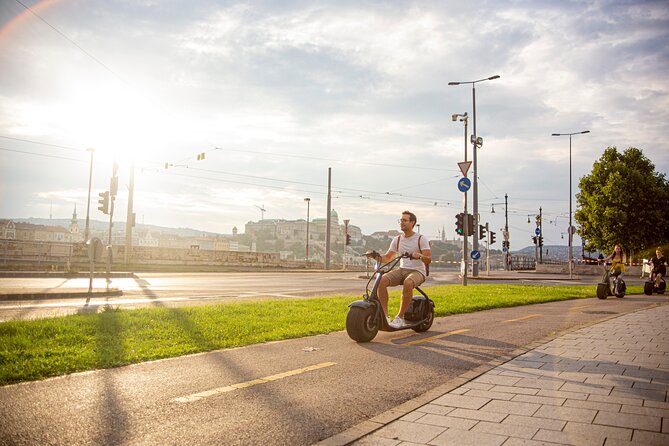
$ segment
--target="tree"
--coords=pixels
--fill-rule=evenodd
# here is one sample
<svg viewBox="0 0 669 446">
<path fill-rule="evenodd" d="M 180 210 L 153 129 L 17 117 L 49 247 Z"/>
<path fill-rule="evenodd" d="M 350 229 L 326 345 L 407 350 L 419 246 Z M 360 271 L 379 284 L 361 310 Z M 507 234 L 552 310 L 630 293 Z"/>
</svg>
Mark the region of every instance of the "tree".
<svg viewBox="0 0 669 446">
<path fill-rule="evenodd" d="M 630 147 L 620 154 L 616 147 L 608 147 L 594 165 L 591 173 L 580 179 L 579 186 L 580 191 L 576 196 L 579 208 L 575 214 L 575 219 L 580 225 L 579 234 L 587 240 L 586 248 L 609 252 L 617 242 L 631 255 L 636 251 L 666 242 L 669 238 L 669 185 L 664 174 L 655 173 L 655 167 L 649 159 L 645 157 L 640 149 Z"/>
</svg>

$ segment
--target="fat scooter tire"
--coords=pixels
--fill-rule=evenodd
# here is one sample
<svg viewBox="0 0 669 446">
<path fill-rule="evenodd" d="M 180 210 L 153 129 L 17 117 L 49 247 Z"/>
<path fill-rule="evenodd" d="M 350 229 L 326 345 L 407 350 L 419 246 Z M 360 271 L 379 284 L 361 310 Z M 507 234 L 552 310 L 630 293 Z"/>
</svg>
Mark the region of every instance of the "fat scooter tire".
<svg viewBox="0 0 669 446">
<path fill-rule="evenodd" d="M 648 281 L 644 283 L 644 294 L 647 295 L 652 295 L 654 290 L 654 283 L 650 281 Z"/>
<path fill-rule="evenodd" d="M 427 313 L 425 319 L 425 321 L 416 327 L 411 328 L 416 332 L 419 333 L 427 331 L 432 325 L 434 321 L 434 310 L 432 307 Z"/>
<path fill-rule="evenodd" d="M 621 279 L 618 279 L 618 284 L 617 284 L 615 296 L 618 298 L 624 298 L 626 291 L 626 286 L 625 282 Z"/>
<path fill-rule="evenodd" d="M 608 295 L 610 291 L 609 289 L 609 285 L 606 283 L 599 283 L 597 286 L 597 290 L 596 294 L 598 299 L 602 299 L 603 300 L 607 299 Z"/>
<path fill-rule="evenodd" d="M 663 278 L 658 288 L 656 290 L 658 294 L 664 294 L 666 289 L 666 282 Z"/>
<path fill-rule="evenodd" d="M 379 321 L 375 320 L 375 307 L 362 308 L 364 307 L 351 306 L 349 309 L 346 320 L 346 330 L 350 338 L 357 342 L 369 342 L 375 338 L 379 330 Z"/>
</svg>

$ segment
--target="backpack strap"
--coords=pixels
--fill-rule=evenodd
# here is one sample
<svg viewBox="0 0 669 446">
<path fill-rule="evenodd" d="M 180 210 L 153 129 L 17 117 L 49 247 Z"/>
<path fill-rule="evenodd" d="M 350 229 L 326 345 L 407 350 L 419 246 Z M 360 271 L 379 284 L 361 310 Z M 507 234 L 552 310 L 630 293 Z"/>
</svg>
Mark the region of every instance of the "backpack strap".
<svg viewBox="0 0 669 446">
<path fill-rule="evenodd" d="M 400 253 L 399 252 L 399 247 L 401 234 L 397 236 L 396 252 Z"/>
</svg>

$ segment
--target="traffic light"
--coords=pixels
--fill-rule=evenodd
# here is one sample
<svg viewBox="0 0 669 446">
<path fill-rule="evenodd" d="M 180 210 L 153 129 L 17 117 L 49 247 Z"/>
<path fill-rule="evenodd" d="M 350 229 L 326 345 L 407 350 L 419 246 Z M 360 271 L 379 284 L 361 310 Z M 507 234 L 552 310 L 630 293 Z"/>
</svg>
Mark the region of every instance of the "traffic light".
<svg viewBox="0 0 669 446">
<path fill-rule="evenodd" d="M 105 192 L 99 193 L 99 205 L 98 210 L 99 210 L 105 214 L 109 214 L 109 193 L 110 192 L 106 191 Z"/>
<path fill-rule="evenodd" d="M 509 244 L 509 242 L 505 240 L 501 242 L 503 243 L 502 244 L 503 248 L 508 248 Z"/>
<path fill-rule="evenodd" d="M 117 195 L 118 189 L 118 178 L 119 177 L 115 176 L 111 178 L 110 185 L 110 194 L 115 197 Z"/>
<path fill-rule="evenodd" d="M 538 238 L 538 242 L 540 247 L 543 247 L 543 236 L 539 236 Z"/>
<path fill-rule="evenodd" d="M 460 213 L 456 215 L 456 228 L 455 232 L 459 235 L 464 235 L 464 215 L 466 214 Z"/>
<path fill-rule="evenodd" d="M 475 235 L 473 222 L 474 223 L 473 215 L 467 214 L 466 213 L 467 225 L 466 223 L 467 231 L 467 236 L 473 236 Z"/>
<path fill-rule="evenodd" d="M 538 244 L 538 237 L 536 236 L 532 236 L 533 244 L 536 245 Z"/>
<path fill-rule="evenodd" d="M 489 244 L 494 244 L 496 240 L 495 237 L 495 232 L 490 232 L 489 234 L 490 240 Z"/>
<path fill-rule="evenodd" d="M 486 232 L 486 227 L 482 225 L 479 225 L 479 238 L 480 240 L 485 238 Z"/>
<path fill-rule="evenodd" d="M 351 237 L 350 234 L 346 234 L 346 245 L 350 245 L 351 241 Z"/>
</svg>

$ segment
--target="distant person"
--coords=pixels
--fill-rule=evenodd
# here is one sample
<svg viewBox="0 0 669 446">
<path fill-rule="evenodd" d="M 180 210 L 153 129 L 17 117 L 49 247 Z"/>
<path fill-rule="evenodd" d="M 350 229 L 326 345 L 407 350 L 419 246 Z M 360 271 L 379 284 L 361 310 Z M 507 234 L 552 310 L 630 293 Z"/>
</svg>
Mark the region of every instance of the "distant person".
<svg viewBox="0 0 669 446">
<path fill-rule="evenodd" d="M 662 280 L 662 278 L 666 276 L 666 261 L 664 255 L 663 249 L 661 247 L 657 247 L 654 257 L 651 258 L 651 262 L 653 266 L 651 274 L 651 280 L 654 279 L 656 287 L 659 287 Z"/>
<path fill-rule="evenodd" d="M 618 276 L 622 276 L 624 274 L 625 270 L 624 260 L 622 248 L 619 244 L 614 245 L 614 250 L 612 254 L 602 259 L 605 264 L 609 260 L 611 260 L 611 268 L 607 272 L 605 278 L 607 282 L 611 274 Z"/>
<path fill-rule="evenodd" d="M 431 254 L 429 240 L 425 237 L 413 231 L 417 218 L 412 212 L 404 211 L 399 221 L 402 234 L 393 238 L 387 251 L 384 255 L 374 252 L 365 254 L 369 257 L 373 257 L 381 263 L 386 262 L 394 258 L 399 254 L 409 253 L 411 258 L 401 258 L 400 267 L 382 276 L 378 289 L 378 295 L 384 314 L 388 319 L 388 287 L 403 285 L 401 305 L 395 318 L 388 324 L 394 328 L 401 328 L 406 326 L 404 315 L 410 305 L 413 295 L 413 289 L 425 281 L 427 274 L 427 267 L 431 262 Z"/>
</svg>

